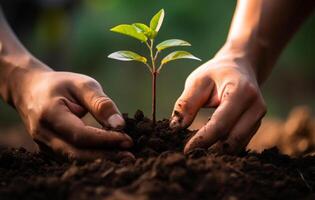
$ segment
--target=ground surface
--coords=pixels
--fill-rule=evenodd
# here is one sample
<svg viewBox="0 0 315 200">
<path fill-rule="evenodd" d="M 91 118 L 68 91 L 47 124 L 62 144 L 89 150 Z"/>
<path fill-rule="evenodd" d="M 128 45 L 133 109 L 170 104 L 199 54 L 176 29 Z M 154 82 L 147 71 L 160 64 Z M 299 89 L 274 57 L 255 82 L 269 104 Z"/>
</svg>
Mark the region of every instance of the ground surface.
<svg viewBox="0 0 315 200">
<path fill-rule="evenodd" d="M 133 119 L 127 118 L 126 132 L 135 140 L 135 146 L 131 151 L 135 154 L 136 159 L 126 159 L 116 162 L 101 159 L 84 164 L 76 162 L 59 162 L 47 157 L 43 154 L 33 154 L 21 149 L 14 149 L 0 148 L 0 199 L 110 199 L 114 200 L 132 199 L 136 200 L 155 199 L 185 199 L 189 200 L 200 199 L 224 199 L 228 200 L 247 199 L 315 199 L 313 192 L 315 188 L 315 157 L 293 158 L 279 154 L 277 149 L 270 149 L 258 154 L 245 152 L 238 156 L 220 155 L 212 150 L 197 149 L 185 157 L 181 152 L 184 142 L 191 133 L 187 130 L 176 133 L 169 129 L 167 120 L 159 121 L 154 131 L 151 127 L 149 120 L 143 117 L 142 112 L 137 112 Z"/>
</svg>

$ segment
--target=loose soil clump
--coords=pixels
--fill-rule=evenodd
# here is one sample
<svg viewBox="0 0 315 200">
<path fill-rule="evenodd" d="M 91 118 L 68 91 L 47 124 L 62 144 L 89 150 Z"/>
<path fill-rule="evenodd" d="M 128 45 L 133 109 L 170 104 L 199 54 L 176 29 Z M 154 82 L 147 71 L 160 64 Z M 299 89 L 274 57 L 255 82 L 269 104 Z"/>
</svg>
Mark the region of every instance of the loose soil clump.
<svg viewBox="0 0 315 200">
<path fill-rule="evenodd" d="M 192 200 L 197 199 L 222 199 L 226 200 L 267 199 L 315 199 L 314 191 L 315 187 L 315 157 L 291 158 L 285 155 L 281 155 L 276 148 L 266 150 L 260 154 L 244 152 L 237 156 L 219 154 L 213 150 L 197 149 L 185 156 L 182 152 L 185 142 L 194 132 L 187 130 L 175 132 L 169 128 L 169 120 L 158 121 L 154 129 L 151 125 L 151 121 L 143 115 L 142 111 L 137 111 L 133 119 L 124 114 L 126 121 L 125 131 L 134 139 L 135 145 L 131 150 L 136 159 L 128 158 L 117 161 L 101 159 L 85 163 L 65 161 L 67 162 L 60 162 L 42 153 L 30 153 L 23 149 L 14 149 L 0 148 L 0 199 L 73 199 L 78 200 L 82 199 L 141 200 L 151 199 L 155 200 L 182 199 Z"/>
</svg>

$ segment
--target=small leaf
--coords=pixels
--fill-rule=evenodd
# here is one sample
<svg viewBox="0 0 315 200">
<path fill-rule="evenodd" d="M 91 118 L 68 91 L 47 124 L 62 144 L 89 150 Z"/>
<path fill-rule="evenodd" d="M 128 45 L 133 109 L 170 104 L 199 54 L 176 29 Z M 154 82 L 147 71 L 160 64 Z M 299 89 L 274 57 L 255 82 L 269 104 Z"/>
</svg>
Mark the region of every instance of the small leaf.
<svg viewBox="0 0 315 200">
<path fill-rule="evenodd" d="M 137 31 L 142 33 L 147 37 L 151 39 L 154 39 L 156 37 L 157 33 L 157 32 L 153 30 L 146 25 L 142 23 L 134 23 L 136 24 L 131 24 L 136 27 Z"/>
<path fill-rule="evenodd" d="M 153 17 L 150 22 L 150 28 L 155 31 L 158 32 L 160 29 L 162 25 L 164 18 L 165 14 L 164 9 L 162 9 L 154 16 Z"/>
<path fill-rule="evenodd" d="M 147 63 L 147 59 L 144 57 L 138 54 L 131 51 L 117 51 L 119 52 L 115 52 L 109 55 L 108 58 L 114 59 L 122 61 L 138 61 L 143 63 Z"/>
<path fill-rule="evenodd" d="M 135 23 L 131 25 L 135 26 L 133 27 L 137 27 L 135 28 L 140 32 L 144 33 L 145 34 L 151 30 L 146 24 L 140 23 Z"/>
<path fill-rule="evenodd" d="M 147 37 L 142 33 L 137 31 L 137 28 L 131 25 L 123 24 L 121 25 L 119 25 L 111 29 L 110 30 L 114 32 L 126 35 L 137 39 L 143 42 L 147 41 Z"/>
<path fill-rule="evenodd" d="M 182 46 L 191 46 L 191 44 L 183 40 L 177 39 L 169 39 L 171 40 L 167 40 L 162 42 L 156 46 L 156 47 L 158 51 L 162 51 L 163 50 L 171 47 Z"/>
<path fill-rule="evenodd" d="M 201 61 L 202 60 L 196 57 L 190 53 L 186 51 L 175 51 L 171 53 L 164 58 L 163 59 L 161 62 L 162 66 L 163 65 L 171 61 L 179 59 L 192 59 Z"/>
</svg>

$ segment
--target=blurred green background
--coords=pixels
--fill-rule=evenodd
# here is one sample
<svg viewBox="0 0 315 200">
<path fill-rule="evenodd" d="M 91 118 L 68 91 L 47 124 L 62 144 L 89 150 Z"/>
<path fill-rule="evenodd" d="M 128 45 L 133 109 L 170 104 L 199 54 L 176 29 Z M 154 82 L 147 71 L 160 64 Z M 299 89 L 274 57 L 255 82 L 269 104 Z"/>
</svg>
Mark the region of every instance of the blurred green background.
<svg viewBox="0 0 315 200">
<path fill-rule="evenodd" d="M 28 27 L 28 31 L 19 33 L 24 44 L 31 52 L 48 65 L 57 70 L 66 70 L 86 74 L 99 81 L 108 95 L 115 101 L 122 112 L 134 113 L 138 109 L 143 110 L 147 116 L 151 114 L 151 78 L 146 68 L 142 64 L 129 62 L 124 63 L 108 59 L 107 55 L 114 51 L 121 50 L 133 50 L 143 54 L 147 53 L 144 45 L 133 39 L 115 34 L 109 31 L 111 27 L 123 23 L 144 22 L 148 23 L 153 14 L 163 7 L 166 12 L 166 17 L 158 38 L 159 41 L 172 38 L 184 39 L 191 42 L 193 46 L 186 49 L 205 61 L 209 60 L 223 44 L 227 35 L 230 23 L 234 10 L 236 1 L 206 0 L 158 0 L 154 1 L 142 0 L 86 0 L 76 4 L 69 10 L 61 6 L 42 6 L 32 26 Z M 273 73 L 263 88 L 263 93 L 268 106 L 268 115 L 284 117 L 293 106 L 302 104 L 306 104 L 314 107 L 315 93 L 315 46 L 315 17 L 313 14 L 293 39 L 283 53 Z M 158 118 L 168 117 L 171 113 L 173 105 L 183 88 L 185 79 L 201 62 L 183 60 L 174 62 L 165 67 L 158 79 L 158 96 L 157 103 L 158 109 L 157 114 Z M 0 124 L 4 125 L 19 122 L 19 118 L 15 111 L 1 102 L 0 107 Z"/>
</svg>

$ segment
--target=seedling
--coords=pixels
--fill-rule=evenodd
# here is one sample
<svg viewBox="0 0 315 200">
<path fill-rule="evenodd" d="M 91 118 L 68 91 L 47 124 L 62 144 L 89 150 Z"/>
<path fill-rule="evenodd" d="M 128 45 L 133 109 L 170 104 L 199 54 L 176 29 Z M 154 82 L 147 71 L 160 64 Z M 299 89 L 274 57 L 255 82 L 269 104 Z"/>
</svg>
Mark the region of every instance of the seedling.
<svg viewBox="0 0 315 200">
<path fill-rule="evenodd" d="M 161 9 L 151 20 L 149 26 L 143 23 L 124 24 L 116 26 L 110 30 L 114 32 L 126 35 L 134 38 L 140 41 L 145 44 L 148 48 L 150 56 L 150 64 L 147 58 L 134 52 L 130 51 L 118 51 L 113 53 L 108 56 L 109 58 L 118 60 L 123 61 L 136 61 L 141 62 L 145 64 L 149 70 L 152 76 L 152 116 L 153 126 L 156 122 L 156 80 L 157 76 L 160 72 L 164 65 L 174 60 L 183 59 L 188 59 L 201 60 L 190 53 L 186 51 L 175 51 L 169 54 L 161 60 L 159 64 L 157 62 L 159 54 L 164 50 L 172 47 L 183 46 L 191 46 L 191 44 L 183 40 L 177 39 L 170 39 L 157 44 L 154 49 L 154 43 L 163 22 L 165 14 L 164 9 Z"/>
</svg>

